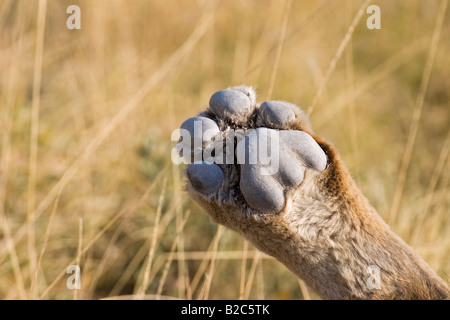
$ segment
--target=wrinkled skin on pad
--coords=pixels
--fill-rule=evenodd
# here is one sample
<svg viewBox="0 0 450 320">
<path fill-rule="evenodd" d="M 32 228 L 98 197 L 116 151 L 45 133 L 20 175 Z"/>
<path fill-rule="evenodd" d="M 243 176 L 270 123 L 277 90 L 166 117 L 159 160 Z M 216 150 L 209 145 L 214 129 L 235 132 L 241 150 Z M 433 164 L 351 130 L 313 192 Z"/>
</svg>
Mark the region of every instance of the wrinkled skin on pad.
<svg viewBox="0 0 450 320">
<path fill-rule="evenodd" d="M 240 149 L 244 150 L 245 161 L 236 161 L 232 164 L 190 164 L 187 169 L 188 189 L 197 201 L 205 201 L 210 204 L 232 206 L 248 212 L 262 214 L 276 214 L 281 212 L 286 204 L 286 194 L 290 189 L 298 187 L 302 182 L 307 169 L 320 171 L 325 170 L 327 163 L 327 155 L 308 133 L 297 130 L 278 130 L 282 128 L 289 128 L 290 123 L 303 113 L 298 107 L 287 102 L 275 101 L 264 102 L 260 107 L 255 102 L 256 93 L 249 87 L 242 86 L 216 92 L 211 98 L 209 111 L 191 119 L 199 118 L 213 131 L 220 127 L 224 136 L 235 127 L 242 127 L 247 129 L 255 129 L 257 139 L 251 139 L 250 134 L 237 141 L 235 148 L 235 154 Z M 270 164 L 258 154 L 260 141 L 266 142 L 267 154 L 271 160 Z M 271 136 L 275 132 L 278 136 L 276 145 L 271 144 Z M 227 123 L 227 127 L 214 125 L 219 122 Z M 183 123 L 185 129 L 189 130 L 191 123 Z M 272 164 L 276 164 L 276 170 L 267 170 Z M 257 120 L 252 122 L 248 119 L 253 115 Z M 201 141 L 207 141 L 210 137 L 204 136 Z M 256 158 L 249 155 L 257 153 Z M 196 194 L 200 194 L 200 199 Z"/>
</svg>

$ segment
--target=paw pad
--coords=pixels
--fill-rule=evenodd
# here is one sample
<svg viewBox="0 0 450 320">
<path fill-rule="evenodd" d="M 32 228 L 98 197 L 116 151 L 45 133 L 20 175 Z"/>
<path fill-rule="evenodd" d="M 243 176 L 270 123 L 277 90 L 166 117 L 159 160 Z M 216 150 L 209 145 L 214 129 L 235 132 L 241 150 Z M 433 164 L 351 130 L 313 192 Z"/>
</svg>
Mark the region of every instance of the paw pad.
<svg viewBox="0 0 450 320">
<path fill-rule="evenodd" d="M 214 93 L 210 99 L 209 103 L 210 107 L 215 114 L 219 117 L 229 120 L 235 121 L 237 123 L 244 123 L 252 113 L 255 108 L 254 102 L 251 100 L 250 96 L 239 90 L 227 89 Z"/>
<path fill-rule="evenodd" d="M 271 128 L 280 129 L 296 119 L 295 114 L 288 104 L 280 101 L 269 101 L 261 104 L 259 110 L 257 123 Z"/>
<path fill-rule="evenodd" d="M 307 169 L 322 171 L 326 168 L 327 158 L 323 150 L 309 134 L 303 131 L 292 129 L 299 127 L 293 125 L 302 111 L 296 106 L 290 103 L 281 101 L 267 101 L 258 106 L 255 101 L 256 95 L 251 87 L 240 86 L 214 93 L 209 101 L 210 109 L 199 116 L 188 119 L 180 127 L 189 133 L 189 138 L 183 138 L 182 145 L 191 148 L 191 155 L 184 155 L 185 161 L 192 160 L 192 154 L 199 156 L 196 162 L 189 164 L 186 171 L 189 182 L 188 187 L 201 194 L 209 201 L 221 202 L 263 213 L 278 213 L 283 210 L 287 191 L 300 185 Z M 211 148 L 217 148 L 212 153 L 223 155 L 220 159 L 225 159 L 224 155 L 228 152 L 227 161 L 206 161 L 204 154 L 206 150 L 211 155 Z M 236 131 L 235 128 L 246 128 Z M 229 142 L 234 144 L 230 149 Z"/>
</svg>

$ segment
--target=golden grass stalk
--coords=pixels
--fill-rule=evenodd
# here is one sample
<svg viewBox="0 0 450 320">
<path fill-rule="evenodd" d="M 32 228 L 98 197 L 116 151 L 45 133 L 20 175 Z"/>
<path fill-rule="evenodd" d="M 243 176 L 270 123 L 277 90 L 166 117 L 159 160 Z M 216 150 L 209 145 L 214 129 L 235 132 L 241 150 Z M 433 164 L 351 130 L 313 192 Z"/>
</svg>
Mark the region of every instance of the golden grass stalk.
<svg viewBox="0 0 450 320">
<path fill-rule="evenodd" d="M 35 231 L 35 221 L 34 212 L 36 200 L 36 180 L 38 157 L 38 145 L 39 123 L 40 96 L 42 73 L 42 66 L 44 50 L 44 41 L 45 21 L 47 2 L 46 0 L 40 0 L 38 8 L 37 17 L 35 57 L 34 63 L 33 84 L 31 111 L 31 122 L 29 168 L 28 183 L 27 219 L 28 225 L 27 231 L 28 247 L 29 272 L 30 277 L 35 273 L 37 256 L 36 254 Z M 31 297 L 34 297 L 34 292 L 30 291 Z"/>
<path fill-rule="evenodd" d="M 394 224 L 396 222 L 398 213 L 399 213 L 404 187 L 411 158 L 423 109 L 425 96 L 427 89 L 433 66 L 441 33 L 448 2 L 448 0 L 442 0 L 438 11 L 434 28 L 429 47 L 427 58 L 425 64 L 421 82 L 417 96 L 414 108 L 412 119 L 410 126 L 408 137 L 403 155 L 396 187 L 394 193 L 393 199 L 388 221 Z"/>
<path fill-rule="evenodd" d="M 347 31 L 327 69 L 327 70 L 320 83 L 316 93 L 312 100 L 311 104 L 306 111 L 309 116 L 312 113 L 317 103 L 321 97 L 324 90 L 332 73 L 335 69 L 336 65 L 350 40 L 356 27 L 361 19 L 368 5 L 372 1 L 366 0 L 361 6 L 352 22 Z"/>
</svg>

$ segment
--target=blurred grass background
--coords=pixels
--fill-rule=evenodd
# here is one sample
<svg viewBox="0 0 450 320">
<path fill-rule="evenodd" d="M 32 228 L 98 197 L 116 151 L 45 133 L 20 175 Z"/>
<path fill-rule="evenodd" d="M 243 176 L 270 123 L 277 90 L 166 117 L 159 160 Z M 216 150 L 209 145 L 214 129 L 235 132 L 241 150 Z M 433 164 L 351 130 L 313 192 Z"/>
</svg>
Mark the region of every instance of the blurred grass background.
<svg viewBox="0 0 450 320">
<path fill-rule="evenodd" d="M 446 281 L 450 278 L 449 132 L 450 128 L 450 28 L 447 15 L 441 25 L 435 23 L 444 9 L 441 1 L 401 0 L 371 2 L 381 7 L 381 30 L 368 30 L 364 1 L 206 1 L 144 1 L 106 0 L 88 1 L 2 0 L 0 6 L 0 299 L 182 298 L 197 299 L 318 299 L 279 262 L 259 254 L 237 234 L 212 224 L 206 214 L 188 199 L 183 187 L 182 167 L 170 163 L 171 133 L 185 119 L 205 109 L 212 93 L 232 85 L 253 85 L 259 93 L 259 101 L 270 98 L 291 101 L 310 111 L 314 130 L 335 144 L 361 189 L 394 231 L 413 246 Z M 73 3 L 81 7 L 81 30 L 66 29 L 67 7 Z M 68 290 L 66 268 L 73 263 L 81 267 L 81 290 Z M 360 11 L 361 16 L 353 32 L 350 27 Z"/>
</svg>

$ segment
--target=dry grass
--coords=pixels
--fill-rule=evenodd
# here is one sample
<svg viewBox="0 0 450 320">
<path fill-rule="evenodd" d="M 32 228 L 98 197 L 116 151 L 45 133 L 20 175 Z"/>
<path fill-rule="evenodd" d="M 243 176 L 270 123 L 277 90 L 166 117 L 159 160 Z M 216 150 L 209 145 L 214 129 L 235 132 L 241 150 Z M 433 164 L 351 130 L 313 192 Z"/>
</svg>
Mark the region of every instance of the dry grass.
<svg viewBox="0 0 450 320">
<path fill-rule="evenodd" d="M 212 93 L 230 85 L 253 84 L 262 98 L 290 100 L 309 110 L 314 129 L 337 146 L 360 187 L 396 233 L 416 248 L 429 264 L 445 279 L 450 279 L 450 52 L 448 15 L 442 1 L 377 1 L 382 13 L 382 30 L 366 29 L 365 1 L 138 1 L 49 1 L 2 0 L 0 10 L 0 299 L 98 299 L 148 298 L 153 299 L 301 299 L 318 298 L 278 262 L 258 252 L 238 235 L 210 223 L 206 214 L 189 200 L 183 189 L 182 168 L 170 163 L 171 133 L 185 119 L 204 109 Z M 66 29 L 66 9 L 71 3 L 81 6 L 82 30 Z M 82 290 L 68 290 L 66 268 L 72 264 L 80 264 Z"/>
</svg>

